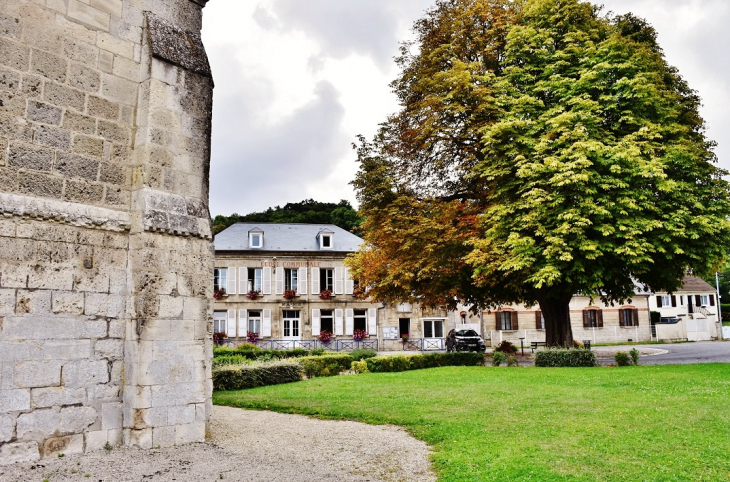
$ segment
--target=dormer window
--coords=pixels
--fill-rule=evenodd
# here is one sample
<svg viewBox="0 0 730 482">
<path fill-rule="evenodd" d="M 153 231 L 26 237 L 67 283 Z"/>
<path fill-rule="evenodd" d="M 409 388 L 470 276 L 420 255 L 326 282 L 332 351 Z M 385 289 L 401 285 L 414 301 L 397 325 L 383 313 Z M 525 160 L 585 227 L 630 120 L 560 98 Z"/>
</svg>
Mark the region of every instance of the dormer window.
<svg viewBox="0 0 730 482">
<path fill-rule="evenodd" d="M 263 231 L 249 231 L 249 248 L 263 248 Z"/>
<path fill-rule="evenodd" d="M 318 234 L 319 241 L 319 245 L 320 249 L 333 249 L 333 233 L 330 231 L 323 231 Z"/>
</svg>

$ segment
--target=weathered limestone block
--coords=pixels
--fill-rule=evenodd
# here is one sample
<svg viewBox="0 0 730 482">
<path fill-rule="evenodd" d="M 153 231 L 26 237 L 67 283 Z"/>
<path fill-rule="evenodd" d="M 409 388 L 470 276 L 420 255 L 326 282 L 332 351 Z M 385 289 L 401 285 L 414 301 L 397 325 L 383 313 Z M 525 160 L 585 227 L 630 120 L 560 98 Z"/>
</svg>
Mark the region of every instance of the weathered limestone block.
<svg viewBox="0 0 730 482">
<path fill-rule="evenodd" d="M 33 461 L 39 459 L 40 455 L 37 442 L 23 442 L 21 443 L 10 443 L 0 446 L 0 465 L 6 465 Z"/>
<path fill-rule="evenodd" d="M 86 398 L 86 390 L 82 388 L 50 387 L 52 388 L 36 388 L 31 390 L 31 402 L 33 406 L 41 408 L 59 406 L 80 404 L 84 402 Z"/>
</svg>

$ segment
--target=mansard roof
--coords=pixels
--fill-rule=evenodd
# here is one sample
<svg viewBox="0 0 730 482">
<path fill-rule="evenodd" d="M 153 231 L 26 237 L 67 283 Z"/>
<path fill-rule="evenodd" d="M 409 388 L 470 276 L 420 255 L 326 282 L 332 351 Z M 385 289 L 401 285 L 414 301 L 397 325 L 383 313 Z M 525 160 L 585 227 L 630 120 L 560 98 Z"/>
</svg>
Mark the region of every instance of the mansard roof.
<svg viewBox="0 0 730 482">
<path fill-rule="evenodd" d="M 339 252 L 348 253 L 355 252 L 363 242 L 361 238 L 335 225 L 329 224 L 268 223 L 236 223 L 216 235 L 214 241 L 215 251 L 259 251 L 282 252 Z M 251 230 L 263 232 L 263 248 L 249 248 L 249 234 Z M 325 250 L 319 248 L 318 234 L 322 232 L 332 233 L 333 247 Z"/>
</svg>

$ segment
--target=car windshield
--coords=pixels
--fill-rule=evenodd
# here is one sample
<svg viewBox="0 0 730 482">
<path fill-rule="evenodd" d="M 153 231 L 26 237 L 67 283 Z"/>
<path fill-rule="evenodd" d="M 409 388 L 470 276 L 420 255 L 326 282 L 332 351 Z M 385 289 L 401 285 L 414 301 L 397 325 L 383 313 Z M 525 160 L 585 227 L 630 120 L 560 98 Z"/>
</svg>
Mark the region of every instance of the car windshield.
<svg viewBox="0 0 730 482">
<path fill-rule="evenodd" d="M 457 336 L 466 337 L 475 337 L 479 336 L 478 333 L 473 330 L 460 330 L 455 332 L 456 337 Z"/>
</svg>

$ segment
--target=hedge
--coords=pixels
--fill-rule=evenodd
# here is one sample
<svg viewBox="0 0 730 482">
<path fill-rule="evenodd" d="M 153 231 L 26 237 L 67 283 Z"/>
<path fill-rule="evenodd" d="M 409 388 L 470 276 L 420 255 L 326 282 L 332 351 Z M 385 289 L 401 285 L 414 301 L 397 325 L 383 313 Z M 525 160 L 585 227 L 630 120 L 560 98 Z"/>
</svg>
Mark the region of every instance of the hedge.
<svg viewBox="0 0 730 482">
<path fill-rule="evenodd" d="M 332 355 L 328 356 L 302 357 L 297 360 L 307 378 L 338 375 L 341 372 L 350 369 L 353 359 L 351 355 Z"/>
<path fill-rule="evenodd" d="M 394 356 L 380 357 L 366 359 L 369 372 L 398 372 L 402 371 L 447 366 L 473 366 L 482 365 L 484 361 L 484 355 L 481 353 L 467 352 L 454 352 L 452 353 L 435 353 L 419 355 L 405 356 L 398 355 Z"/>
<path fill-rule="evenodd" d="M 282 361 L 276 361 L 263 364 L 233 365 L 225 365 L 212 369 L 213 388 L 218 391 L 223 390 L 232 390 L 245 389 L 278 384 L 300 381 L 302 378 L 299 364 L 294 362 Z"/>
<path fill-rule="evenodd" d="M 215 368 L 221 366 L 230 365 L 234 365 L 249 364 L 254 362 L 250 359 L 239 355 L 226 355 L 214 357 L 212 363 L 212 367 Z"/>
<path fill-rule="evenodd" d="M 591 367 L 598 366 L 598 362 L 594 352 L 586 349 L 554 349 L 550 348 L 537 351 L 534 358 L 536 367 Z"/>
<path fill-rule="evenodd" d="M 261 358 L 268 359 L 299 358 L 297 357 L 309 356 L 309 351 L 302 348 L 298 348 L 286 350 L 265 350 L 248 344 L 244 344 L 234 348 L 226 347 L 214 347 L 213 352 L 214 358 L 222 357 L 239 356 L 251 360 L 256 360 Z"/>
</svg>

